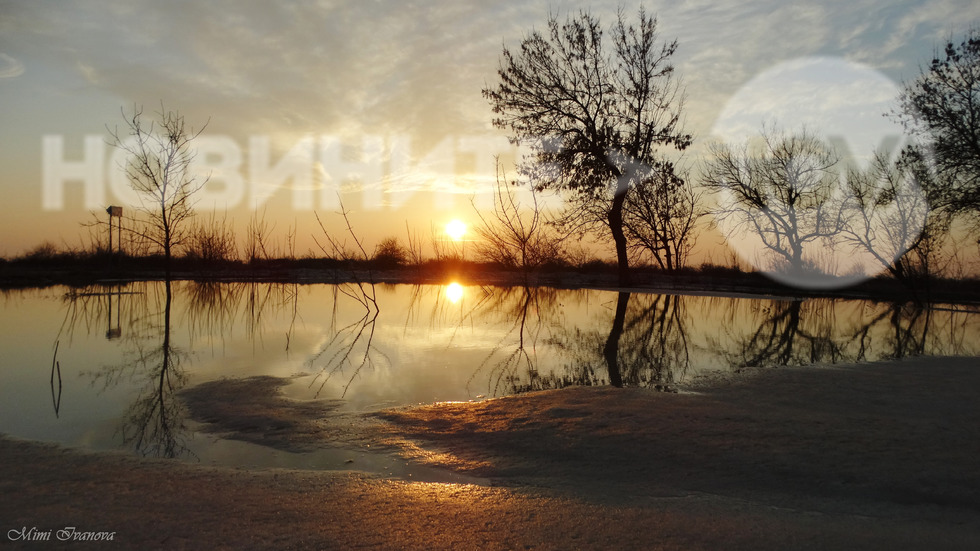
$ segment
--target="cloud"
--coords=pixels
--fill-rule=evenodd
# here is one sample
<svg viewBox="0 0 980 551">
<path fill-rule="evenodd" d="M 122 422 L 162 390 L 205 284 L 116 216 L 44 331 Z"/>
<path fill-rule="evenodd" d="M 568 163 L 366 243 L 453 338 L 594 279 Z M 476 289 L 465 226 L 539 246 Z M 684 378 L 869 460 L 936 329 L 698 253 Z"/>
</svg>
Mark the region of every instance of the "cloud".
<svg viewBox="0 0 980 551">
<path fill-rule="evenodd" d="M 12 78 L 17 77 L 23 74 L 25 69 L 22 63 L 8 54 L 0 53 L 0 78 Z"/>
<path fill-rule="evenodd" d="M 75 74 L 80 82 L 123 100 L 154 106 L 162 99 L 195 120 L 213 119 L 209 130 L 244 135 L 275 132 L 314 133 L 410 133 L 420 141 L 433 144 L 447 134 L 484 131 L 491 114 L 479 91 L 485 81 L 494 75 L 502 37 L 544 18 L 544 13 L 528 17 L 529 8 L 520 3 L 502 7 L 486 3 L 424 3 L 414 6 L 397 2 L 345 3 L 340 2 L 263 4 L 244 7 L 235 1 L 185 5 L 178 10 L 145 0 L 122 8 L 111 2 L 94 2 L 46 11 L 43 2 L 37 7 L 21 5 L 15 17 L 30 24 L 17 31 L 15 40 L 38 54 L 56 71 Z"/>
<path fill-rule="evenodd" d="M 900 90 L 893 81 L 869 67 L 835 57 L 813 57 L 786 62 L 766 71 L 741 88 L 726 105 L 712 129 L 715 136 L 731 144 L 740 144 L 758 135 L 765 124 L 776 124 L 783 130 L 795 132 L 804 127 L 824 138 L 844 138 L 852 152 L 863 154 L 873 151 L 888 139 L 902 134 L 901 126 L 883 116 L 894 104 Z"/>
<path fill-rule="evenodd" d="M 498 3 L 434 1 L 412 5 L 390 0 L 367 2 L 287 2 L 244 5 L 228 0 L 183 5 L 178 9 L 148 0 L 122 5 L 106 0 L 52 9 L 43 1 L 18 5 L 0 29 L 24 51 L 29 51 L 53 70 L 73 74 L 78 81 L 126 104 L 134 102 L 153 107 L 162 99 L 195 121 L 212 120 L 209 131 L 228 133 L 240 139 L 253 134 L 301 136 L 307 133 L 408 135 L 424 149 L 440 142 L 447 135 L 485 134 L 491 115 L 480 89 L 494 81 L 502 43 L 515 48 L 526 31 L 544 26 L 550 8 L 516 1 Z M 918 63 L 930 56 L 934 35 L 956 21 L 980 17 L 980 7 L 967 0 L 884 2 L 880 0 L 853 0 L 811 5 L 786 5 L 775 0 L 723 1 L 698 0 L 651 6 L 658 14 L 662 38 L 680 40 L 676 64 L 688 90 L 687 118 L 694 133 L 701 134 L 710 128 L 722 105 L 752 78 L 787 60 L 817 56 L 844 57 L 882 70 L 896 80 L 914 73 Z M 605 23 L 612 23 L 621 1 L 601 0 L 589 6 Z"/>
</svg>

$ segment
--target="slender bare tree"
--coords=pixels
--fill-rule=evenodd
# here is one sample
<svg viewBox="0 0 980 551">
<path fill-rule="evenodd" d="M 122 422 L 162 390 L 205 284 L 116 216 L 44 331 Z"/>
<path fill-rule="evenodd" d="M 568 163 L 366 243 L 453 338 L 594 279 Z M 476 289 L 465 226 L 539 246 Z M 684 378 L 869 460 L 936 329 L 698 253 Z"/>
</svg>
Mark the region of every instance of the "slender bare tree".
<svg viewBox="0 0 980 551">
<path fill-rule="evenodd" d="M 142 225 L 131 229 L 163 251 L 166 261 L 166 279 L 171 279 L 171 262 L 174 251 L 189 235 L 186 223 L 193 214 L 193 195 L 206 184 L 208 178 L 199 178 L 191 172 L 191 164 L 195 156 L 192 143 L 206 127 L 207 123 L 196 131 L 187 125 L 184 118 L 178 111 L 166 110 L 162 103 L 155 120 L 147 121 L 140 106 L 134 106 L 132 113 L 121 111 L 127 127 L 123 133 L 116 129 L 109 129 L 114 146 L 128 153 L 123 169 L 126 173 L 131 186 L 137 193 L 140 203 L 136 208 L 145 218 Z"/>
<path fill-rule="evenodd" d="M 671 271 L 684 267 L 691 251 L 696 243 L 696 227 L 700 219 L 708 213 L 701 201 L 703 192 L 694 188 L 689 179 L 673 172 L 652 171 L 648 177 L 641 179 L 627 195 L 624 220 L 627 235 L 633 249 L 649 254 L 661 268 Z"/>
<path fill-rule="evenodd" d="M 845 211 L 845 223 L 840 238 L 861 254 L 870 256 L 879 269 L 885 269 L 898 280 L 911 285 L 910 278 L 927 275 L 936 240 L 948 232 L 949 218 L 943 209 L 930 209 L 929 190 L 934 189 L 932 175 L 913 147 L 903 151 L 894 162 L 881 152 L 875 155 L 870 166 L 864 170 L 853 169 L 848 172 L 846 187 L 848 194 Z"/>
<path fill-rule="evenodd" d="M 558 262 L 561 258 L 561 239 L 547 223 L 543 207 L 539 204 L 537 192 L 531 188 L 529 205 L 522 205 L 517 195 L 517 184 L 507 182 L 506 176 L 498 164 L 493 210 L 487 214 L 473 206 L 481 223 L 474 228 L 480 239 L 476 245 L 478 257 L 507 267 L 520 269 L 526 286 L 532 272 L 549 262 Z"/>
</svg>

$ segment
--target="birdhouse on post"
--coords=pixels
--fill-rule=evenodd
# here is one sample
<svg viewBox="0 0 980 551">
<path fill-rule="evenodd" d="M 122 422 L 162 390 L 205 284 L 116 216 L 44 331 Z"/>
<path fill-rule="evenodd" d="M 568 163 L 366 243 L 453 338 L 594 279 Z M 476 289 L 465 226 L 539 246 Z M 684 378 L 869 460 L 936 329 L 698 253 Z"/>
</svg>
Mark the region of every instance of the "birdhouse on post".
<svg viewBox="0 0 980 551">
<path fill-rule="evenodd" d="M 112 223 L 113 217 L 117 218 L 117 234 L 118 248 L 120 253 L 122 252 L 121 241 L 121 219 L 123 210 L 121 206 L 109 206 L 106 210 L 109 216 L 109 245 L 108 249 L 110 254 L 113 252 L 112 239 Z"/>
</svg>

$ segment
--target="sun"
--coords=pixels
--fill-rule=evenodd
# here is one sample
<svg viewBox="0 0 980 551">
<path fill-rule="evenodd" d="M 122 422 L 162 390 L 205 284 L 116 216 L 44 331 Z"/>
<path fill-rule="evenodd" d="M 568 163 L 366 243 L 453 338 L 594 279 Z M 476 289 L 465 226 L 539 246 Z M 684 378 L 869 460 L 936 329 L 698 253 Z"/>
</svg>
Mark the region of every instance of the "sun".
<svg viewBox="0 0 980 551">
<path fill-rule="evenodd" d="M 453 241 L 461 241 L 467 230 L 467 225 L 458 219 L 454 219 L 446 224 L 445 232 Z"/>
</svg>

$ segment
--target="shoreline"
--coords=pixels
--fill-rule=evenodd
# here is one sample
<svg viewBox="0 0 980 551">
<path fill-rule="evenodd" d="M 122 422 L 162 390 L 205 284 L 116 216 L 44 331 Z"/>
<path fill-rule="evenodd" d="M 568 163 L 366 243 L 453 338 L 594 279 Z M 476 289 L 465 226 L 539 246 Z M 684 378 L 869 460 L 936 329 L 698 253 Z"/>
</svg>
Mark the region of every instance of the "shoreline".
<svg viewBox="0 0 980 551">
<path fill-rule="evenodd" d="M 477 265 L 461 266 L 419 271 L 409 268 L 368 271 L 330 268 L 253 268 L 249 267 L 195 270 L 175 269 L 170 280 L 225 283 L 256 283 L 302 285 L 356 283 L 423 285 L 443 285 L 454 281 L 467 285 L 487 285 L 507 287 L 546 287 L 558 289 L 590 289 L 607 291 L 681 295 L 733 296 L 793 300 L 820 298 L 866 300 L 901 303 L 980 305 L 980 287 L 977 280 L 935 280 L 930 287 L 918 289 L 919 296 L 901 283 L 889 278 L 874 278 L 839 288 L 797 288 L 787 286 L 756 272 L 741 272 L 725 269 L 709 271 L 689 270 L 676 273 L 640 268 L 634 269 L 634 283 L 627 287 L 619 286 L 616 274 L 608 271 L 558 270 L 539 271 L 526 280 L 521 272 L 486 268 Z M 162 270 L 130 270 L 119 271 L 41 267 L 37 269 L 0 265 L 0 290 L 43 288 L 58 285 L 81 287 L 96 285 L 111 286 L 143 281 L 164 281 Z"/>
<path fill-rule="evenodd" d="M 116 531 L 116 543 L 140 548 L 349 547 L 416 549 L 595 548 L 732 549 L 968 549 L 980 546 L 980 475 L 974 465 L 980 450 L 980 414 L 973 402 L 980 375 L 977 358 L 925 358 L 821 367 L 757 369 L 684 385 L 678 394 L 605 387 L 581 387 L 466 403 L 449 403 L 381 411 L 367 437 L 426 464 L 490 478 L 494 486 L 408 482 L 351 472 L 219 468 L 135 457 L 123 453 L 71 450 L 54 445 L 0 437 L 2 458 L 0 517 L 4 530 L 76 528 L 91 531 Z"/>
</svg>

